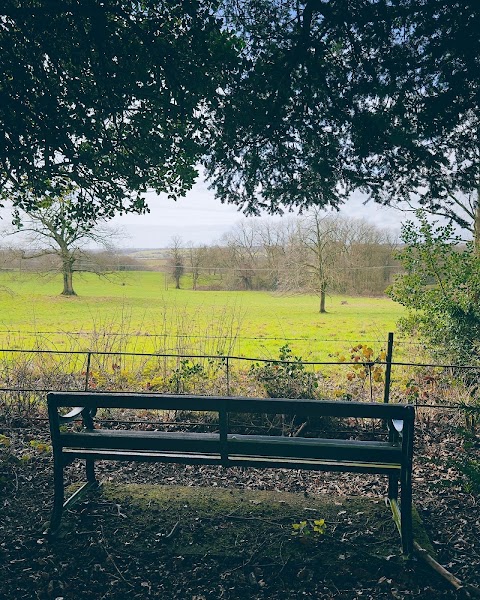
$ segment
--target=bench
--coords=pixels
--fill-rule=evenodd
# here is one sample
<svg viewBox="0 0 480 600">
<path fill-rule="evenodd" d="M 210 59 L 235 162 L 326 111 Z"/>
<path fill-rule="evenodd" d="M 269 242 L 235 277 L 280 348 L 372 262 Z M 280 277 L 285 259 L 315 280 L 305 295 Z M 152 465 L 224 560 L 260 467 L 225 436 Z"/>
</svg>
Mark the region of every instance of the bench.
<svg viewBox="0 0 480 600">
<path fill-rule="evenodd" d="M 412 519 L 412 485 L 411 481 L 414 425 L 414 408 L 410 405 L 336 401 L 259 398 L 215 397 L 126 393 L 54 392 L 48 394 L 48 409 L 54 461 L 54 500 L 49 532 L 52 536 L 59 528 L 63 510 L 74 502 L 90 487 L 98 485 L 94 469 L 95 460 L 164 462 L 197 465 L 216 465 L 227 467 L 281 468 L 320 471 L 357 472 L 386 475 L 388 479 L 388 500 L 401 536 L 403 553 L 411 554 L 413 546 Z M 252 415 L 287 415 L 305 420 L 319 417 L 380 419 L 387 424 L 388 430 L 383 441 L 367 440 L 232 433 L 232 423 L 241 413 Z M 94 421 L 97 409 L 124 409 L 166 411 L 189 411 L 213 414 L 216 431 L 207 432 L 189 431 L 151 431 L 107 429 Z M 65 502 L 64 495 L 64 467 L 76 458 L 86 460 L 86 483 Z M 62 425 L 80 418 L 84 421 L 80 431 L 74 431 Z M 401 502 L 397 503 L 400 482 Z M 69 409 L 67 415 L 60 414 Z"/>
</svg>

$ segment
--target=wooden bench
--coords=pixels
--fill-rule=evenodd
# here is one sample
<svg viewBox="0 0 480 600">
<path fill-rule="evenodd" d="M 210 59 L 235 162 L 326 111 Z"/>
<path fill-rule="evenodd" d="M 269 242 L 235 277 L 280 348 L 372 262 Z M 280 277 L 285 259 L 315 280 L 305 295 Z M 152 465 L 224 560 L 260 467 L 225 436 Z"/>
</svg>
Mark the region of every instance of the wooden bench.
<svg viewBox="0 0 480 600">
<path fill-rule="evenodd" d="M 53 392 L 48 394 L 48 407 L 54 459 L 54 503 L 49 532 L 53 535 L 59 527 L 63 509 L 71 504 L 89 487 L 98 485 L 94 470 L 95 461 L 105 460 L 165 462 L 195 465 L 216 465 L 227 467 L 283 468 L 320 471 L 356 472 L 388 475 L 388 497 L 395 521 L 400 531 L 404 553 L 411 554 L 413 545 L 412 522 L 412 487 L 411 480 L 414 425 L 414 408 L 410 405 L 333 401 L 220 397 L 122 393 Z M 254 415 L 289 415 L 306 420 L 319 417 L 380 419 L 389 425 L 385 441 L 308 437 L 288 437 L 280 435 L 260 435 L 232 433 L 231 423 L 239 413 Z M 153 431 L 108 429 L 93 425 L 97 409 L 123 409 L 173 411 L 199 411 L 203 413 L 217 413 L 216 431 L 206 433 L 191 431 Z M 74 459 L 84 459 L 86 463 L 86 483 L 65 502 L 63 468 Z M 83 418 L 83 426 L 80 431 L 74 431 L 61 425 L 78 418 Z M 401 487 L 401 504 L 397 503 L 399 482 Z M 61 412 L 69 408 L 73 409 L 62 417 Z"/>
</svg>

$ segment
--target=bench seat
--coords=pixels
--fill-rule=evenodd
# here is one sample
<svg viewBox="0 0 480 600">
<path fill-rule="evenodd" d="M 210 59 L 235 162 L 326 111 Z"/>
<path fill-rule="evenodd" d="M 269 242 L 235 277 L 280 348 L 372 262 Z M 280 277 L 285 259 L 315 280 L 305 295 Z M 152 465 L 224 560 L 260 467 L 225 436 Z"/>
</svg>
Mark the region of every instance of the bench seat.
<svg viewBox="0 0 480 600">
<path fill-rule="evenodd" d="M 401 468 L 401 448 L 384 441 L 341 440 L 328 438 L 312 438 L 253 435 L 227 434 L 226 454 L 219 434 L 212 433 L 165 432 L 153 431 L 117 430 L 98 430 L 59 434 L 64 453 L 85 458 L 89 451 L 102 450 L 113 450 L 118 451 L 113 455 L 118 460 L 143 460 L 148 453 L 154 453 L 157 461 L 180 452 L 184 460 L 194 459 L 196 465 L 204 456 L 206 461 L 215 458 L 228 464 L 253 457 L 257 460 L 261 458 L 282 458 L 286 465 L 289 459 L 303 459 L 312 461 L 333 460 L 350 463 L 359 467 L 369 465 L 375 461 L 375 469 L 380 466 L 388 473 Z M 96 453 L 92 451 L 92 457 L 96 457 Z"/>
</svg>

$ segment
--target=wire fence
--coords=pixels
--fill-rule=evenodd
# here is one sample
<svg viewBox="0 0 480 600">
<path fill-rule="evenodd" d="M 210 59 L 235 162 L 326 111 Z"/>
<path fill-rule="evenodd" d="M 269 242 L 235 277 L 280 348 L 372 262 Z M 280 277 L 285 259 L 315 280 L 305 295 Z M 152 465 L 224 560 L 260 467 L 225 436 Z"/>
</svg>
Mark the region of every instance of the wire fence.
<svg viewBox="0 0 480 600">
<path fill-rule="evenodd" d="M 312 397 L 331 399 L 388 402 L 410 402 L 420 408 L 480 410 L 478 398 L 478 381 L 480 366 L 394 361 L 393 334 L 390 334 L 386 354 L 373 357 L 366 345 L 359 345 L 356 353 L 340 360 L 318 361 L 305 361 L 287 356 L 285 360 L 214 354 L 147 353 L 87 350 L 61 350 L 0 348 L 0 408 L 7 412 L 26 414 L 43 405 L 48 391 L 88 391 L 93 393 L 101 391 L 144 392 L 232 396 Z"/>
<path fill-rule="evenodd" d="M 219 315 L 216 324 L 212 321 L 206 329 L 201 323 L 176 323 L 178 331 L 173 331 L 138 330 L 133 333 L 123 330 L 115 330 L 114 324 L 102 323 L 92 330 L 76 330 L 69 328 L 68 332 L 60 329 L 20 329 L 0 328 L 0 347 L 22 349 L 28 345 L 36 348 L 56 350 L 59 346 L 70 350 L 85 352 L 84 348 L 105 349 L 117 352 L 133 351 L 137 353 L 194 355 L 199 354 L 209 354 L 235 355 L 245 357 L 258 357 L 250 360 L 270 360 L 277 356 L 280 348 L 286 344 L 294 348 L 296 354 L 306 359 L 323 361 L 333 356 L 348 353 L 349 348 L 358 344 L 358 337 L 313 336 L 309 335 L 286 336 L 280 332 L 275 334 L 242 335 L 239 331 L 240 318 L 227 322 L 224 315 Z M 395 343 L 397 359 L 414 358 L 416 362 L 430 350 L 423 343 L 405 339 L 396 339 Z M 370 345 L 376 349 L 386 348 L 386 340 L 375 334 L 362 339 L 362 343 Z M 162 330 L 162 322 L 158 327 Z"/>
<path fill-rule="evenodd" d="M 268 340 L 281 341 L 282 343 L 296 341 L 305 341 L 319 343 L 325 343 L 334 341 L 336 343 L 346 343 L 350 344 L 355 343 L 355 339 L 331 339 L 311 337 L 306 338 L 305 336 L 296 337 L 274 336 L 245 336 L 237 335 L 236 340 L 245 340 L 264 341 Z M 215 339 L 220 339 L 224 336 L 211 335 L 188 333 L 190 334 L 176 334 L 173 336 L 169 333 L 157 333 L 141 332 L 135 334 L 135 337 L 167 338 L 172 337 L 178 338 Z M 66 331 L 58 330 L 37 330 L 15 329 L 0 329 L 0 335 L 19 334 L 31 336 L 44 335 L 64 335 Z M 107 337 L 124 337 L 126 333 L 122 332 L 108 331 L 110 332 L 102 332 L 102 336 Z M 386 341 L 382 339 L 364 339 L 364 343 L 382 344 Z M 72 331 L 68 331 L 68 335 L 81 336 L 85 335 L 85 331 Z M 411 341 L 407 343 L 411 346 Z M 419 343 L 416 345 L 424 345 Z M 397 342 L 401 344 L 404 342 Z"/>
</svg>

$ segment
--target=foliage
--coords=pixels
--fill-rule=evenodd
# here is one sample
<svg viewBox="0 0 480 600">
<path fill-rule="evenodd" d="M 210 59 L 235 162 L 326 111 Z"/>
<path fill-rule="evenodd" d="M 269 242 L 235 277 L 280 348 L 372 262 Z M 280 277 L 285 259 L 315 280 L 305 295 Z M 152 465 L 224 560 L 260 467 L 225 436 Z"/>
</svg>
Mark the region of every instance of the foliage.
<svg viewBox="0 0 480 600">
<path fill-rule="evenodd" d="M 350 348 L 348 357 L 343 352 L 337 352 L 334 356 L 341 362 L 352 362 L 352 370 L 347 373 L 347 377 L 348 381 L 352 381 L 356 378 L 365 381 L 370 376 L 375 383 L 379 383 L 383 381 L 384 366 L 378 363 L 383 363 L 386 359 L 386 352 L 382 349 L 375 358 L 374 353 L 372 348 L 365 344 L 359 344 Z"/>
<path fill-rule="evenodd" d="M 220 89 L 226 86 L 225 76 L 237 62 L 234 38 L 214 14 L 216 2 L 201 0 L 193 3 L 159 0 L 104 2 L 97 0 L 87 2 L 38 0 L 32 4 L 14 0 L 4 0 L 0 12 L 0 70 L 2 74 L 0 112 L 0 169 L 1 193 L 22 208 L 33 208 L 38 197 L 57 197 L 75 185 L 82 189 L 81 200 L 76 207 L 82 217 L 109 216 L 127 211 L 143 212 L 146 208 L 143 196 L 149 187 L 177 198 L 193 185 L 202 146 L 202 138 Z"/>
<path fill-rule="evenodd" d="M 470 429 L 462 429 L 458 432 L 463 436 L 462 446 L 457 453 L 455 458 L 448 461 L 448 466 L 453 467 L 464 476 L 462 483 L 464 490 L 475 495 L 480 495 L 480 458 L 477 450 L 478 446 L 478 438 L 475 432 L 475 424 L 473 424 L 473 431 Z"/>
<path fill-rule="evenodd" d="M 225 0 L 224 9 L 229 23 L 244 41 L 242 76 L 235 77 L 225 94 L 219 115 L 210 131 L 211 149 L 207 158 L 207 171 L 222 201 L 232 202 L 255 214 L 262 208 L 273 212 L 292 207 L 339 206 L 355 188 L 388 205 L 394 199 L 410 200 L 412 194 L 419 194 L 421 203 L 431 207 L 450 207 L 456 194 L 476 192 L 478 177 L 478 138 L 479 118 L 478 71 L 480 13 L 474 1 L 438 2 L 415 0 L 346 2 L 333 0 L 245 0 L 233 3 Z"/>
<path fill-rule="evenodd" d="M 297 523 L 292 524 L 292 536 L 297 536 L 300 538 L 305 538 L 309 536 L 320 536 L 325 534 L 326 530 L 326 525 L 324 519 L 318 519 L 314 520 L 304 520 Z"/>
<path fill-rule="evenodd" d="M 208 374 L 205 369 L 200 363 L 196 363 L 188 359 L 181 359 L 178 367 L 174 369 L 170 378 L 169 379 L 169 384 L 172 392 L 179 393 L 187 393 L 195 390 L 200 381 L 208 379 Z"/>
<path fill-rule="evenodd" d="M 117 2 L 61 2 L 39 0 L 27 8 L 20 0 L 3 0 L 0 36 L 0 68 L 2 75 L 0 113 L 2 128 L 0 167 L 3 195 L 12 196 L 17 206 L 28 207 L 38 196 L 57 196 L 75 184 L 85 191 L 77 209 L 85 215 L 112 215 L 117 212 L 146 210 L 143 196 L 149 187 L 177 198 L 191 187 L 201 158 L 220 199 L 237 204 L 249 212 L 280 211 L 286 207 L 339 206 L 355 188 L 386 204 L 417 192 L 428 207 L 450 206 L 454 194 L 476 192 L 478 176 L 478 70 L 480 14 L 474 1 L 430 2 L 423 0 L 372 1 L 316 0 L 225 0 Z"/>
<path fill-rule="evenodd" d="M 480 494 L 480 461 L 476 460 L 470 460 L 468 459 L 462 462 L 456 462 L 455 467 L 467 478 L 467 482 L 465 485 L 465 489 L 470 492 L 474 494 Z"/>
<path fill-rule="evenodd" d="M 480 262 L 471 243 L 462 247 L 450 224 L 443 226 L 430 223 L 422 212 L 417 213 L 420 224 L 416 226 L 413 222 L 408 222 L 402 226 L 402 236 L 405 246 L 398 256 L 406 273 L 397 277 L 394 283 L 387 291 L 391 298 L 403 305 L 411 312 L 399 322 L 405 332 L 418 335 L 427 343 L 434 355 L 438 359 L 460 364 L 475 364 L 479 357 L 480 331 Z"/>
<path fill-rule="evenodd" d="M 346 384 L 340 386 L 341 379 L 337 377 L 337 386 L 333 392 L 335 397 L 345 400 L 360 399 L 368 390 L 370 402 L 374 400 L 374 392 L 375 384 L 381 384 L 384 380 L 385 363 L 386 357 L 386 352 L 382 349 L 376 356 L 373 350 L 369 345 L 361 343 L 350 348 L 347 352 L 341 351 L 328 355 L 341 363 L 346 363 L 350 369 L 346 372 Z M 365 385 L 368 380 L 368 389 Z"/>
<path fill-rule="evenodd" d="M 32 448 L 39 454 L 50 453 L 52 450 L 52 446 L 49 444 L 39 440 L 31 440 L 29 444 L 31 448 Z"/>
<path fill-rule="evenodd" d="M 295 356 L 287 343 L 279 349 L 279 360 L 253 364 L 250 369 L 250 374 L 263 384 L 266 392 L 269 397 L 276 398 L 314 398 L 318 384 L 317 379 L 314 373 L 307 371 L 301 357 Z"/>
<path fill-rule="evenodd" d="M 11 443 L 11 439 L 5 435 L 4 434 L 0 434 L 0 446 L 9 447 L 10 447 Z"/>
</svg>

